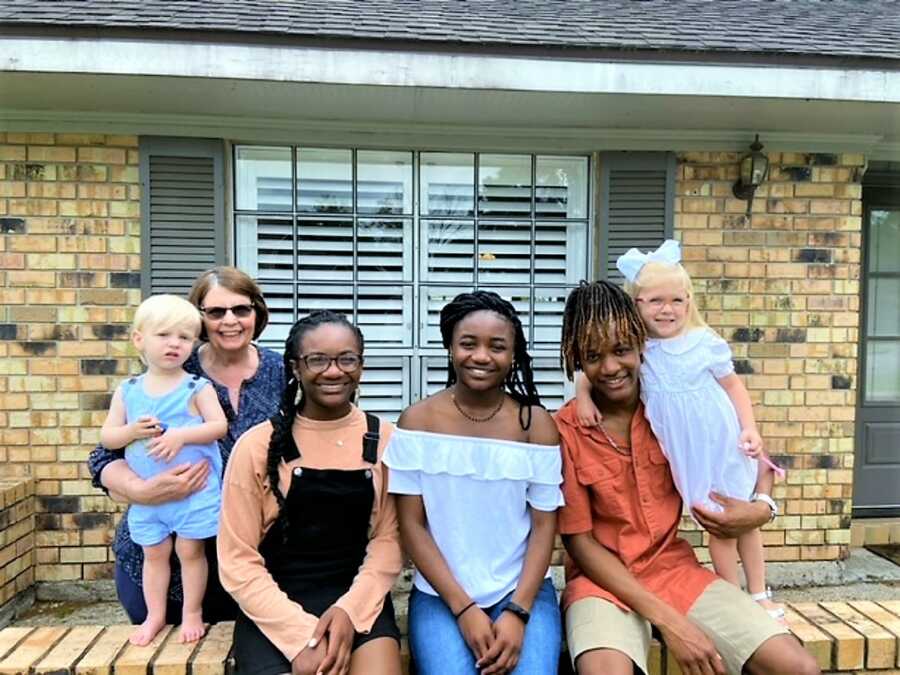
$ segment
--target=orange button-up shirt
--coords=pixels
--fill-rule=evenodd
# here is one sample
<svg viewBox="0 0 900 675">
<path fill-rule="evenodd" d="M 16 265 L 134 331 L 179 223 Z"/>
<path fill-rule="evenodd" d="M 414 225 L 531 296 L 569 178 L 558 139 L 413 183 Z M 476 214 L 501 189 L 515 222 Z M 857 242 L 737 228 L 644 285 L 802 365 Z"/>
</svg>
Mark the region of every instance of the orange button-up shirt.
<svg viewBox="0 0 900 675">
<path fill-rule="evenodd" d="M 683 503 L 674 485 L 668 464 L 645 416 L 643 405 L 639 405 L 632 419 L 630 432 L 631 454 L 624 454 L 614 449 L 600 429 L 579 426 L 575 410 L 575 400 L 571 400 L 558 411 L 556 419 L 562 441 L 565 506 L 558 511 L 559 532 L 570 535 L 590 532 L 598 542 L 617 556 L 636 579 L 648 590 L 685 615 L 697 598 L 717 576 L 699 564 L 689 543 L 678 537 L 677 531 Z M 623 609 L 631 610 L 626 604 L 586 576 L 568 555 L 566 561 L 566 588 L 563 595 L 563 609 L 584 597 L 598 597 L 611 601 Z"/>
</svg>

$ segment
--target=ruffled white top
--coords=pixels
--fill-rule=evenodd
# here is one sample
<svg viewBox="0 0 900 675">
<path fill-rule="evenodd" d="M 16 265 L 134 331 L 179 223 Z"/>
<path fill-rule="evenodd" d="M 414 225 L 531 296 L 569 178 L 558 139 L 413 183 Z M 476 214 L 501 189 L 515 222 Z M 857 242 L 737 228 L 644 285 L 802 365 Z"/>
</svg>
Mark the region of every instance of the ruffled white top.
<svg viewBox="0 0 900 675">
<path fill-rule="evenodd" d="M 561 456 L 559 447 L 485 438 L 395 429 L 382 460 L 389 468 L 389 493 L 422 496 L 429 530 L 455 578 L 479 606 L 487 607 L 496 603 L 515 588 L 522 571 L 531 525 L 529 507 L 543 511 L 553 511 L 564 504 L 561 489 Z M 439 595 L 417 570 L 413 581 L 417 589 L 432 595 Z"/>
<path fill-rule="evenodd" d="M 755 488 L 757 476 L 757 461 L 747 457 L 739 447 L 740 426 L 734 406 L 718 380 L 734 372 L 731 349 L 717 333 L 707 328 L 697 328 L 673 338 L 648 340 L 641 369 L 641 393 L 647 417 L 670 465 L 676 486 L 687 505 L 700 505 L 718 512 L 722 508 L 708 498 L 710 490 L 746 501 Z"/>
</svg>

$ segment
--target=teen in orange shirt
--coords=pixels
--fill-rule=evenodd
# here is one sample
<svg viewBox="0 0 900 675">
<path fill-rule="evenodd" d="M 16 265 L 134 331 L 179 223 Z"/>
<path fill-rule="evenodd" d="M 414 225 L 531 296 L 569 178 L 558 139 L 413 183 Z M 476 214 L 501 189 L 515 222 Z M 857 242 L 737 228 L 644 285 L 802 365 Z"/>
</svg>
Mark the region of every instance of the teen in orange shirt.
<svg viewBox="0 0 900 675">
<path fill-rule="evenodd" d="M 633 302 L 622 290 L 606 282 L 583 283 L 567 298 L 561 346 L 567 376 L 580 369 L 591 383 L 593 400 L 602 415 L 602 424 L 593 429 L 579 425 L 573 399 L 556 414 L 563 450 L 565 508 L 560 509 L 559 525 L 568 554 L 567 587 L 563 600 L 569 651 L 578 674 L 630 675 L 635 664 L 646 673 L 651 624 L 655 625 L 684 672 L 693 675 L 722 675 L 746 672 L 755 675 L 820 675 L 816 662 L 787 631 L 739 589 L 700 566 L 688 544 L 676 535 L 682 506 L 667 463 L 643 413 L 639 393 L 639 375 L 645 331 Z M 718 497 L 725 509 L 722 514 L 695 509 L 697 519 L 715 535 L 732 537 L 769 520 L 769 507 L 763 502 L 748 503 Z M 757 485 L 762 493 L 769 486 Z"/>
</svg>

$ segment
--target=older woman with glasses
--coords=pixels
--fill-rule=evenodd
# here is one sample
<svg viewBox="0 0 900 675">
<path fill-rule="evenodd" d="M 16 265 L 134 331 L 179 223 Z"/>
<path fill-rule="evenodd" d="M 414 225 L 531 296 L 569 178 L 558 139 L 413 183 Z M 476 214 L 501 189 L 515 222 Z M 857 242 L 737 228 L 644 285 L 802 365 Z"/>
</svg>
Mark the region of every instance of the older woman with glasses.
<svg viewBox="0 0 900 675">
<path fill-rule="evenodd" d="M 189 299 L 202 313 L 200 341 L 183 367 L 186 372 L 211 380 L 228 421 L 228 433 L 218 442 L 224 466 L 236 441 L 247 430 L 275 414 L 285 385 L 282 358 L 278 353 L 253 344 L 268 323 L 268 309 L 258 285 L 245 273 L 233 267 L 216 267 L 203 273 L 195 280 Z M 147 480 L 140 479 L 125 463 L 122 450 L 99 446 L 90 454 L 89 465 L 94 485 L 104 490 L 114 499 L 131 504 L 160 504 L 183 499 L 205 486 L 210 468 L 207 463 L 183 464 Z M 116 555 L 115 574 L 117 594 L 131 621 L 142 624 L 147 613 L 142 591 L 143 554 L 140 547 L 131 540 L 126 518 L 122 518 L 112 546 Z M 233 602 L 218 582 L 215 538 L 207 542 L 206 555 L 209 564 L 209 579 L 203 605 L 203 615 L 210 622 L 233 619 L 237 613 Z M 175 564 L 169 588 L 167 614 L 167 623 L 180 624 L 182 597 L 180 572 Z"/>
</svg>

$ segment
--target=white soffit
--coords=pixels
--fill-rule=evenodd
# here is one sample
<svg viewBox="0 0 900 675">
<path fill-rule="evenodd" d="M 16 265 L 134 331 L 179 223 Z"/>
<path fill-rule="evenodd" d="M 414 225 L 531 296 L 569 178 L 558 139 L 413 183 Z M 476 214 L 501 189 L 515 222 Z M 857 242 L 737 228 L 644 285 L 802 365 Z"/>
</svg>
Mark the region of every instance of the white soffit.
<svg viewBox="0 0 900 675">
<path fill-rule="evenodd" d="M 380 50 L 329 49 L 316 47 L 226 44 L 222 43 L 112 39 L 7 37 L 0 41 L 0 71 L 22 72 L 143 75 L 359 85 L 581 93 L 806 99 L 900 104 L 900 72 L 889 70 L 693 63 L 603 62 L 569 59 L 405 52 Z"/>
</svg>

